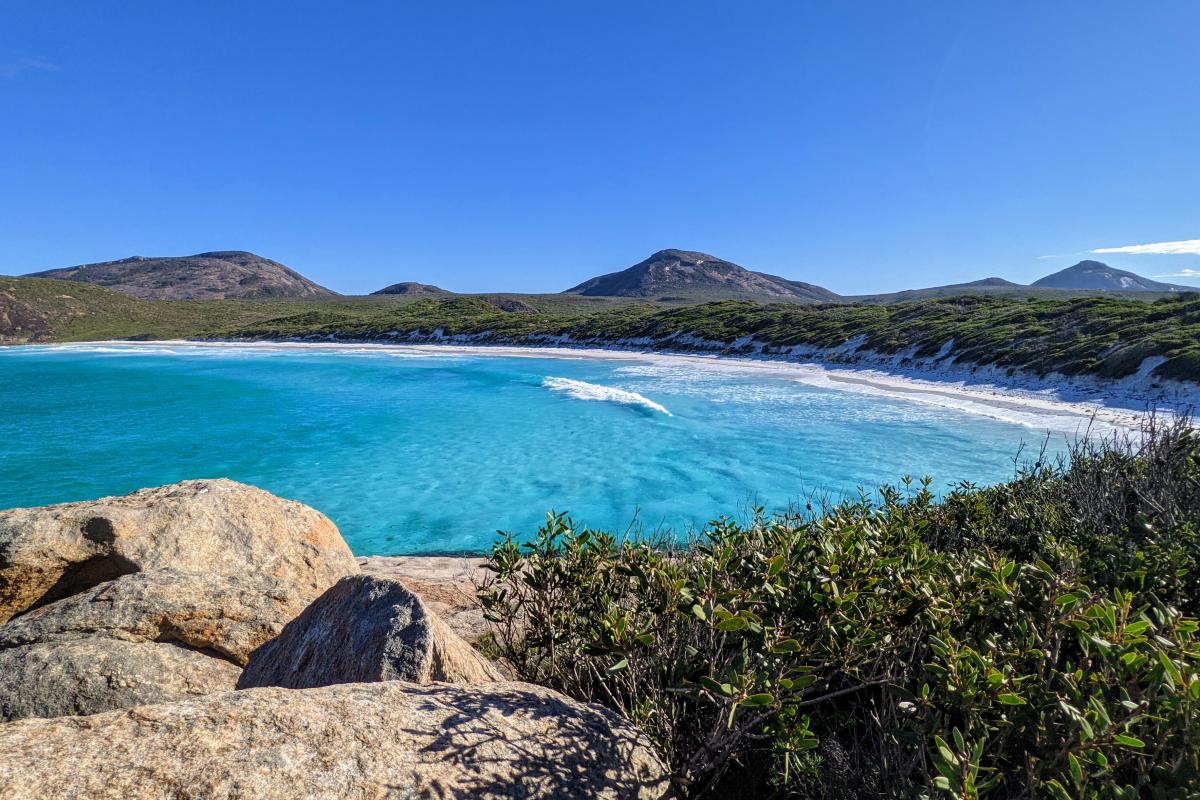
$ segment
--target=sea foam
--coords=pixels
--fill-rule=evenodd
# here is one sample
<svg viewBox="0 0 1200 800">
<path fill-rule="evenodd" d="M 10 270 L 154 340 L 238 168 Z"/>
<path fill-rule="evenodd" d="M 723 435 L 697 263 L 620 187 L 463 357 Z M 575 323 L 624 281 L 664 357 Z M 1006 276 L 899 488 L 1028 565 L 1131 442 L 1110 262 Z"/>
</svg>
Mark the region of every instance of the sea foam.
<svg viewBox="0 0 1200 800">
<path fill-rule="evenodd" d="M 610 402 L 625 405 L 638 406 L 672 416 L 665 407 L 637 393 L 613 387 L 594 384 L 566 378 L 552 376 L 543 378 L 542 385 L 554 391 L 563 393 L 580 400 Z"/>
</svg>

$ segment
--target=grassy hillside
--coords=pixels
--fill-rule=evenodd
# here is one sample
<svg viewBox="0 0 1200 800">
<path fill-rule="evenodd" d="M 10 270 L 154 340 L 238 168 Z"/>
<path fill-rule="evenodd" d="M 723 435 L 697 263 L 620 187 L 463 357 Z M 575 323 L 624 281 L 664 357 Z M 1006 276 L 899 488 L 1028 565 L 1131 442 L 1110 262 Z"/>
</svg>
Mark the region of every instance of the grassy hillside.
<svg viewBox="0 0 1200 800">
<path fill-rule="evenodd" d="M 833 348 L 859 338 L 862 348 L 890 355 L 909 350 L 916 357 L 930 357 L 944 350 L 961 362 L 1026 369 L 1037 373 L 1092 374 L 1115 378 L 1135 373 L 1145 358 L 1159 355 L 1166 360 L 1154 373 L 1160 377 L 1200 380 L 1200 295 L 1189 295 L 1151 303 L 1100 298 L 1059 301 L 1033 300 L 1020 301 L 971 297 L 881 306 L 765 306 L 742 303 L 725 303 L 664 311 L 602 330 L 610 336 L 616 326 L 620 335 L 662 340 L 684 333 L 730 343 L 748 335 L 776 350 L 800 345 Z M 585 324 L 599 323 L 599 316 L 588 319 Z"/>
<path fill-rule="evenodd" d="M 286 336 L 305 336 L 314 334 L 323 320 L 352 331 L 378 328 L 382 320 L 394 319 L 422 321 L 422 312 L 404 312 L 406 306 L 428 300 L 428 297 L 404 295 L 286 299 L 179 301 L 141 300 L 92 284 L 52 279 L 0 276 L 0 343 L 60 342 L 120 339 L 217 338 L 252 329 L 277 327 Z M 506 315 L 500 306 L 527 307 L 534 313 L 577 318 L 602 310 L 622 307 L 637 302 L 622 298 L 505 294 L 451 296 L 451 316 L 463 316 L 456 301 L 477 312 Z M 651 308 L 662 308 L 662 304 L 640 303 Z"/>
<path fill-rule="evenodd" d="M 277 315 L 289 307 L 288 301 L 153 301 L 139 300 L 118 292 L 90 284 L 52 279 L 0 277 L 0 343 L 92 340 L 122 338 L 163 338 L 210 335 L 215 331 Z"/>
<path fill-rule="evenodd" d="M 1148 357 L 1162 358 L 1154 376 L 1200 382 L 1200 294 L 1179 295 L 1150 302 L 1105 296 L 1068 299 L 1020 299 L 991 296 L 943 298 L 896 304 L 767 304 L 731 301 L 679 306 L 617 298 L 562 295 L 459 295 L 441 298 L 402 295 L 295 300 L 142 301 L 85 284 L 30 278 L 0 278 L 0 342 L 69 341 L 121 338 L 339 339 L 389 341 L 461 335 L 480 342 L 534 344 L 567 337 L 573 342 L 597 344 L 634 340 L 645 346 L 675 349 L 696 348 L 741 354 L 782 352 L 794 347 L 842 348 L 850 343 L 864 350 L 912 357 L 953 356 L 957 362 L 1025 369 L 1036 373 L 1091 374 L 1114 378 L 1134 374 Z M 853 361 L 850 348 L 837 358 Z"/>
<path fill-rule="evenodd" d="M 919 359 L 944 352 L 962 362 L 1026 369 L 1037 373 L 1094 374 L 1115 379 L 1135 373 L 1146 358 L 1158 356 L 1164 359 L 1155 376 L 1200 382 L 1200 295 L 1188 295 L 1149 303 L 1100 297 L 1065 301 L 960 298 L 891 305 L 808 305 L 725 302 L 664 309 L 643 305 L 629 305 L 582 315 L 576 310 L 529 314 L 506 313 L 475 298 L 423 300 L 399 307 L 347 314 L 335 305 L 230 328 L 227 335 L 255 338 L 329 337 L 383 340 L 417 334 L 427 337 L 436 331 L 494 342 L 534 343 L 566 335 L 574 341 L 600 344 L 633 339 L 664 348 L 688 349 L 688 336 L 719 343 L 733 353 L 778 352 L 798 345 L 833 349 L 855 341 L 863 348 L 885 354 L 906 352 Z M 750 336 L 756 344 L 738 344 Z"/>
</svg>

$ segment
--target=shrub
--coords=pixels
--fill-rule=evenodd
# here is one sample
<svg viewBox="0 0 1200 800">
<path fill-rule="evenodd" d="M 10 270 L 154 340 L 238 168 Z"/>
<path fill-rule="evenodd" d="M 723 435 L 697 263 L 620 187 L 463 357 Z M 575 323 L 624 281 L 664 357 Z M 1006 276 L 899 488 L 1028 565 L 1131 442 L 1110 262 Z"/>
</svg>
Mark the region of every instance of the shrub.
<svg viewBox="0 0 1200 800">
<path fill-rule="evenodd" d="M 1200 614 L 1200 451 L 1200 438 L 1187 416 L 1165 422 L 1152 416 L 1138 435 L 1077 441 L 1069 455 L 1050 462 L 1041 453 L 1033 463 L 1022 466 L 1015 481 L 981 490 L 967 484 L 950 493 L 941 505 L 902 505 L 892 500 L 893 514 L 914 513 L 926 527 L 925 539 L 940 549 L 968 550 L 985 546 L 1022 561 L 1037 558 L 1051 541 L 1069 542 L 1080 551 L 1083 570 L 1094 585 L 1150 593 L 1194 616 Z"/>
<path fill-rule="evenodd" d="M 481 596 L 486 615 L 498 627 L 494 647 L 523 677 L 613 708 L 644 727 L 672 769 L 674 791 L 680 797 L 865 797 L 878 796 L 1146 798 L 1195 796 L 1200 790 L 1200 653 L 1196 622 L 1178 608 L 1197 601 L 1185 575 L 1162 580 L 1150 568 L 1196 531 L 1197 506 L 1174 508 L 1158 493 L 1159 524 L 1170 517 L 1172 536 L 1158 538 L 1144 513 L 1109 503 L 1080 504 L 1152 476 L 1158 446 L 1184 448 L 1166 462 L 1180 467 L 1179 487 L 1195 467 L 1196 440 L 1175 429 L 1148 451 L 1114 441 L 1081 453 L 1076 465 L 1029 469 L 1007 488 L 958 491 L 947 504 L 936 503 L 926 483 L 844 503 L 805 517 L 757 515 L 746 524 L 719 519 L 686 547 L 665 546 L 578 528 L 565 515 L 554 515 L 528 544 L 507 535 L 494 546 Z M 1115 575 L 1098 570 L 1112 540 L 1127 524 L 1145 528 Z"/>
</svg>

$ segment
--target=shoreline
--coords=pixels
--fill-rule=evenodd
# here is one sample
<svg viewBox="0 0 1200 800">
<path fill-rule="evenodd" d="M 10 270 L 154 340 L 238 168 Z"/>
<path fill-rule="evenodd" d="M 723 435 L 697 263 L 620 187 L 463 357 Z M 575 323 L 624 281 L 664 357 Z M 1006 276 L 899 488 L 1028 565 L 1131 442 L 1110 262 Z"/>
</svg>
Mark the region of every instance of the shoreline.
<svg viewBox="0 0 1200 800">
<path fill-rule="evenodd" d="M 1152 382 L 1138 375 L 1116 380 L 1099 379 L 1088 376 L 1068 379 L 1057 375 L 1041 378 L 1017 372 L 1010 376 L 994 368 L 928 364 L 900 365 L 893 356 L 884 363 L 831 361 L 816 353 L 735 355 L 723 353 L 652 349 L 616 345 L 590 346 L 572 342 L 559 345 L 486 344 L 455 342 L 400 342 L 237 340 L 174 340 L 147 341 L 117 340 L 22 345 L 36 347 L 172 347 L 379 352 L 407 352 L 419 354 L 626 361 L 770 376 L 820 388 L 901 399 L 1055 432 L 1112 434 L 1140 430 L 1152 408 L 1157 414 L 1175 415 L 1200 407 L 1200 387 L 1179 385 L 1170 401 L 1151 388 Z"/>
</svg>

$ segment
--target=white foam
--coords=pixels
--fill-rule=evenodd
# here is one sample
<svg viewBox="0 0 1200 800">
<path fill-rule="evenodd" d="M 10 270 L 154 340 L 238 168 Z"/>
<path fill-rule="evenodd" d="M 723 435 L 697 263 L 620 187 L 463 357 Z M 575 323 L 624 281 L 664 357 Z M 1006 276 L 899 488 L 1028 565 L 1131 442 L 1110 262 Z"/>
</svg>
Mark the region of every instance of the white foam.
<svg viewBox="0 0 1200 800">
<path fill-rule="evenodd" d="M 179 355 L 183 353 L 167 348 L 159 347 L 152 345 L 147 346 L 127 345 L 106 346 L 67 344 L 54 344 L 50 345 L 26 345 L 22 352 L 37 353 L 52 353 L 56 352 L 71 353 L 98 354 L 144 355 Z"/>
<path fill-rule="evenodd" d="M 563 393 L 580 400 L 610 402 L 625 405 L 639 406 L 671 416 L 670 412 L 663 406 L 637 393 L 613 387 L 604 386 L 560 377 L 547 377 L 542 380 L 542 385 L 554 391 Z"/>
<path fill-rule="evenodd" d="M 172 340 L 168 343 L 150 343 L 130 342 L 33 344 L 7 348 L 6 352 L 144 355 L 196 357 L 201 356 L 227 357 L 231 352 L 243 356 L 275 356 L 316 352 L 377 357 L 382 356 L 398 359 L 462 359 L 462 354 L 450 351 L 449 347 L 426 349 L 394 345 L 306 343 L 275 342 L 190 342 Z"/>
<path fill-rule="evenodd" d="M 668 379 L 675 394 L 689 372 L 697 390 L 703 390 L 701 372 L 750 375 L 773 374 L 823 389 L 884 396 L 935 409 L 950 409 L 1045 430 L 1073 432 L 1090 425 L 1093 433 L 1109 429 L 1137 431 L 1144 424 L 1146 401 L 1137 381 L 1150 381 L 1153 376 L 1127 378 L 1116 382 L 1079 378 L 1012 376 L 1000 369 L 949 366 L 922 368 L 901 366 L 890 360 L 885 364 L 831 364 L 796 361 L 781 357 L 731 357 L 708 353 L 685 354 L 618 349 L 635 346 L 632 341 L 618 343 L 611 348 L 588 348 L 442 344 L 407 344 L 283 342 L 199 342 L 166 339 L 153 345 L 145 342 L 100 342 L 9 347 L 4 350 L 75 349 L 94 347 L 130 348 L 171 347 L 187 352 L 237 349 L 244 352 L 333 351 L 366 353 L 407 351 L 415 357 L 494 356 L 539 359 L 582 359 L 624 362 L 617 371 L 637 377 Z M 1200 407 L 1200 391 L 1193 386 L 1169 404 L 1158 403 L 1159 414 L 1169 413 L 1173 408 Z M 792 356 L 820 357 L 824 351 L 798 346 Z M 569 340 L 559 336 L 556 342 L 566 344 Z M 597 386 L 602 391 L 623 391 Z M 709 397 L 730 397 L 726 392 Z M 611 397 L 587 397 L 614 401 Z"/>
</svg>

